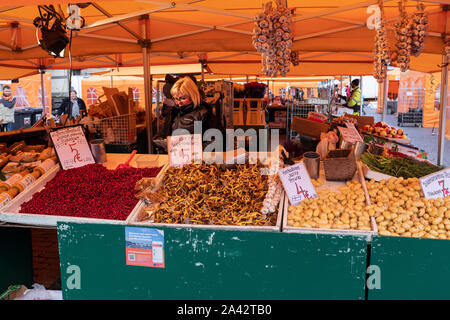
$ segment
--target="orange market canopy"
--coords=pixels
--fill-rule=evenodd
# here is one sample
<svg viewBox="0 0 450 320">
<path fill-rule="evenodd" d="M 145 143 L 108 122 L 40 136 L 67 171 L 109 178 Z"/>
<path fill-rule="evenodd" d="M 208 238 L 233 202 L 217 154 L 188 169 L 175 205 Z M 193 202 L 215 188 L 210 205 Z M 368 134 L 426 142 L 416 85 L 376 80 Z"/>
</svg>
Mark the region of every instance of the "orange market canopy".
<svg viewBox="0 0 450 320">
<path fill-rule="evenodd" d="M 133 0 L 126 1 L 108 0 L 95 2 L 77 1 L 81 6 L 81 16 L 85 18 L 86 25 L 80 30 L 71 32 L 71 64 L 64 60 L 44 61 L 50 56 L 37 45 L 37 33 L 32 20 L 39 15 L 37 5 L 53 4 L 60 13 L 67 16 L 67 2 L 63 0 L 18 0 L 13 3 L 4 1 L 0 9 L 0 69 L 18 66 L 31 72 L 40 69 L 66 69 L 70 66 L 100 67 L 104 63 L 117 66 L 130 66 L 134 63 L 145 65 L 144 74 L 149 74 L 148 65 L 167 64 L 167 59 L 174 59 L 181 63 L 188 63 L 184 60 L 189 57 L 205 66 L 207 72 L 219 75 L 261 75 L 260 56 L 253 47 L 251 39 L 254 24 L 253 17 L 262 10 L 263 1 L 249 0 L 206 0 L 202 1 L 186 0 L 175 1 L 159 0 Z M 300 66 L 292 68 L 288 76 L 351 75 L 371 75 L 373 68 L 373 54 L 375 31 L 367 28 L 368 6 L 378 4 L 378 0 L 319 0 L 314 2 L 299 0 L 286 0 L 287 6 L 293 11 L 293 49 L 300 52 Z M 445 36 L 450 33 L 450 16 L 447 10 L 450 0 L 424 0 L 429 19 L 429 27 L 422 55 L 417 58 L 411 57 L 411 71 L 434 72 L 441 70 Z M 397 0 L 383 0 L 387 25 L 387 39 L 392 52 L 395 44 L 394 25 L 399 15 Z M 407 14 L 415 13 L 417 1 L 407 1 Z M 140 53 L 136 59 L 127 60 L 125 56 Z M 149 83 L 144 93 L 149 94 Z M 446 119 L 441 113 L 440 119 Z M 442 141 L 440 133 L 440 151 Z"/>
<path fill-rule="evenodd" d="M 228 1 L 208 0 L 197 2 L 183 0 L 174 2 L 159 0 L 122 1 L 96 1 L 80 9 L 81 16 L 85 17 L 86 25 L 81 30 L 72 32 L 71 52 L 75 68 L 89 67 L 115 64 L 129 66 L 142 64 L 142 55 L 131 58 L 135 53 L 142 53 L 142 44 L 150 39 L 151 65 L 193 62 L 202 59 L 214 74 L 261 75 L 260 56 L 252 46 L 251 38 L 254 15 L 261 11 L 262 1 L 242 1 L 234 0 Z M 366 22 L 368 18 L 367 6 L 379 3 L 375 0 L 321 0 L 313 2 L 287 0 L 287 4 L 294 12 L 293 25 L 294 49 L 300 51 L 302 63 L 297 67 L 293 67 L 288 76 L 353 74 L 358 75 L 371 75 L 373 70 L 374 30 L 367 29 Z M 9 65 L 21 65 L 17 60 L 23 60 L 35 67 L 36 58 L 48 59 L 49 55 L 37 45 L 36 34 L 33 19 L 39 15 L 37 5 L 50 4 L 67 16 L 67 2 L 55 0 L 40 1 L 36 0 L 20 0 L 0 6 L 0 60 L 9 60 Z M 446 31 L 447 14 L 441 5 L 450 4 L 450 0 L 430 0 L 424 2 L 430 21 L 423 54 L 417 58 L 412 57 L 411 70 L 430 72 L 438 70 L 444 45 L 442 36 Z M 397 1 L 384 0 L 385 13 L 388 23 L 388 34 L 390 46 L 394 44 L 393 25 L 398 17 Z M 57 58 L 54 63 L 39 65 L 48 69 L 57 68 L 68 68 L 69 64 Z M 407 10 L 410 14 L 415 11 L 416 1 L 407 1 Z"/>
</svg>

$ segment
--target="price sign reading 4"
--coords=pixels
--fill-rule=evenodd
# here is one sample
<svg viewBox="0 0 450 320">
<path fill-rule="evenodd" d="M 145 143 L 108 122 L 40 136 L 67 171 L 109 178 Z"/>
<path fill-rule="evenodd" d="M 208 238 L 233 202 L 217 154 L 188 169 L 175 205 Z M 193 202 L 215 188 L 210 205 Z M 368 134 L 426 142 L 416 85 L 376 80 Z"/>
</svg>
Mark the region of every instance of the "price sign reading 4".
<svg viewBox="0 0 450 320">
<path fill-rule="evenodd" d="M 313 198 L 317 197 L 317 194 L 308 173 L 306 168 L 302 162 L 296 164 L 278 171 L 278 174 L 282 182 L 284 188 L 291 204 L 295 206 L 302 202 L 304 200 L 309 198 Z"/>
<path fill-rule="evenodd" d="M 303 189 L 300 185 L 300 188 L 297 183 L 295 183 L 297 191 L 297 195 L 301 195 L 305 198 L 304 199 L 310 198 L 309 193 L 308 191 Z"/>
<path fill-rule="evenodd" d="M 419 179 L 425 196 L 428 199 L 444 198 L 450 196 L 450 168 L 447 168 L 432 174 L 428 175 Z"/>
</svg>

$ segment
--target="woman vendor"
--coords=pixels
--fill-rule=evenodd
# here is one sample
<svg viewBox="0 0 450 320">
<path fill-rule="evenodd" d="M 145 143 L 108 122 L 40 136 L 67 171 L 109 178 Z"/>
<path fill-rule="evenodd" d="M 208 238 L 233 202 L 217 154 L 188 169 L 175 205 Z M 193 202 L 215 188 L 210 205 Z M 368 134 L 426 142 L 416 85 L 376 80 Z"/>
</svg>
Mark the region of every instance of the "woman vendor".
<svg viewBox="0 0 450 320">
<path fill-rule="evenodd" d="M 204 100 L 200 91 L 192 78 L 188 76 L 178 79 L 173 85 L 170 90 L 171 97 L 175 104 L 174 106 L 165 105 L 161 113 L 162 122 L 159 131 L 156 136 L 154 141 L 160 140 L 172 135 L 176 134 L 175 130 L 180 129 L 188 130 L 189 134 L 194 134 L 195 122 L 200 120 L 202 123 L 202 134 L 208 129 L 213 128 L 217 128 L 216 119 L 212 109 Z"/>
</svg>

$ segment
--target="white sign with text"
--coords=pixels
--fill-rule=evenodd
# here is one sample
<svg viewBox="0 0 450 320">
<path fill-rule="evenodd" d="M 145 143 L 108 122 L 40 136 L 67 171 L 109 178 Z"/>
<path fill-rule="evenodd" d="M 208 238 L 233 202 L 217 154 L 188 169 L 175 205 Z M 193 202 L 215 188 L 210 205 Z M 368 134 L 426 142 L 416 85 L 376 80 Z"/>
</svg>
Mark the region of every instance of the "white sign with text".
<svg viewBox="0 0 450 320">
<path fill-rule="evenodd" d="M 419 179 L 425 196 L 428 199 L 444 198 L 445 197 L 450 196 L 450 168 L 441 170 L 435 173 L 430 174 Z"/>
<path fill-rule="evenodd" d="M 52 141 L 60 163 L 63 169 L 69 169 L 81 167 L 88 164 L 95 164 L 96 162 L 81 126 L 67 127 L 50 132 L 50 136 Z"/>
<path fill-rule="evenodd" d="M 288 196 L 291 205 L 295 206 L 301 203 L 304 199 L 309 198 L 317 198 L 317 194 L 304 163 L 301 162 L 296 164 L 280 170 L 279 169 L 278 174 L 282 182 L 284 188 Z"/>
<path fill-rule="evenodd" d="M 200 134 L 195 134 L 193 135 L 187 135 L 169 136 L 167 139 L 168 152 L 170 165 L 172 167 L 181 167 L 186 164 L 197 163 L 202 163 L 202 138 Z"/>
<path fill-rule="evenodd" d="M 353 129 L 352 127 L 343 128 L 345 127 L 338 127 L 339 131 L 343 138 L 343 140 L 353 144 L 359 141 L 359 142 L 363 142 L 363 141 L 359 133 L 353 125 Z"/>
</svg>

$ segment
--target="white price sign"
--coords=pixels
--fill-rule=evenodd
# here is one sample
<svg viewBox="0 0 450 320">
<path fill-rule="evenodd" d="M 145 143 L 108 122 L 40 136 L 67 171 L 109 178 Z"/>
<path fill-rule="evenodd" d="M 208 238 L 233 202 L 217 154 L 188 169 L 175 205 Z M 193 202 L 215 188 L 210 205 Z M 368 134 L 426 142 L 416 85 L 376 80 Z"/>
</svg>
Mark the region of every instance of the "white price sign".
<svg viewBox="0 0 450 320">
<path fill-rule="evenodd" d="M 353 144 L 359 141 L 359 142 L 363 142 L 363 141 L 359 133 L 353 125 L 353 129 L 351 126 L 346 128 L 342 127 L 338 127 L 339 130 L 344 140 Z"/>
<path fill-rule="evenodd" d="M 81 126 L 82 125 L 76 125 L 55 130 L 50 132 L 50 136 L 60 163 L 63 169 L 69 169 L 81 167 L 88 164 L 94 164 L 96 163 L 91 150 Z"/>
<path fill-rule="evenodd" d="M 301 203 L 304 199 L 309 198 L 317 198 L 317 194 L 304 163 L 302 162 L 296 164 L 278 171 L 278 174 L 282 182 L 284 188 L 288 196 L 290 203 L 295 206 Z"/>
<path fill-rule="evenodd" d="M 189 135 L 169 136 L 167 139 L 168 150 L 170 165 L 172 167 L 181 167 L 186 164 L 195 163 L 202 163 L 202 138 L 200 134 L 195 134 L 193 135 Z"/>
<path fill-rule="evenodd" d="M 450 168 L 447 168 L 432 174 L 428 175 L 419 179 L 425 196 L 428 199 L 444 198 L 445 197 L 450 196 Z"/>
</svg>

